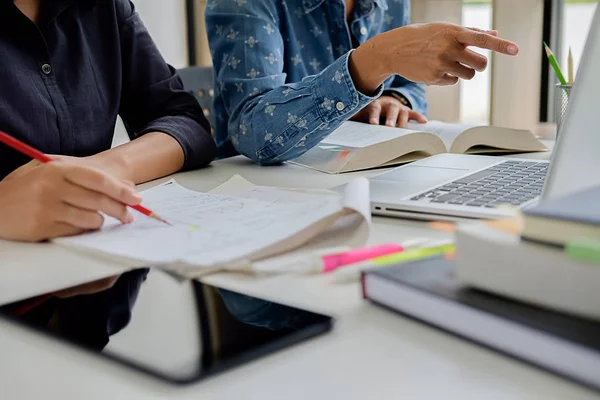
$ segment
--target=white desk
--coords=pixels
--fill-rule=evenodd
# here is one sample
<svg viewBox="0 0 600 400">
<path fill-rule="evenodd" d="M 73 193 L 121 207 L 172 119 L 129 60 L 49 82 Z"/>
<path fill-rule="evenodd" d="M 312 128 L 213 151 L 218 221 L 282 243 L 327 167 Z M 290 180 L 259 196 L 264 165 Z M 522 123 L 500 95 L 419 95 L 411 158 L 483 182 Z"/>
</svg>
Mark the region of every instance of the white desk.
<svg viewBox="0 0 600 400">
<path fill-rule="evenodd" d="M 275 399 L 434 399 L 598 399 L 597 394 L 541 371 L 371 305 L 360 298 L 358 285 L 332 286 L 324 276 L 259 278 L 229 274 L 220 274 L 207 278 L 208 282 L 290 304 L 307 307 L 334 315 L 339 319 L 332 333 L 192 386 L 183 388 L 168 386 L 132 371 L 2 322 L 0 330 L 0 399 L 71 399 L 160 399 L 234 399 L 238 398 Z M 331 176 L 292 166 L 257 167 L 240 158 L 217 162 L 206 170 L 182 174 L 176 177 L 184 186 L 199 190 L 209 190 L 237 173 L 260 185 L 330 188 L 348 181 L 353 175 Z M 69 266 L 94 278 L 113 274 L 116 268 L 60 250 L 25 246 L 29 263 L 44 261 L 49 267 L 39 274 L 51 273 L 52 268 L 63 268 L 63 260 L 78 264 Z M 443 237 L 444 234 L 430 231 L 422 224 L 400 220 L 375 218 L 372 242 L 378 243 L 412 237 Z M 0 253 L 12 249 L 13 258 L 24 251 L 22 247 L 0 242 Z M 10 259 L 2 257 L 2 269 Z M 370 171 L 361 175 L 375 175 Z"/>
</svg>

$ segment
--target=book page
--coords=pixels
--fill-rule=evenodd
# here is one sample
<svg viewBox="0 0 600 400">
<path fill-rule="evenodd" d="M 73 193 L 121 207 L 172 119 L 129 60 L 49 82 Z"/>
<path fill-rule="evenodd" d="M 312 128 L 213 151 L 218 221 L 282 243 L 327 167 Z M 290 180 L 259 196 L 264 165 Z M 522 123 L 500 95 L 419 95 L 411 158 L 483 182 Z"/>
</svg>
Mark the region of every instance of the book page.
<svg viewBox="0 0 600 400">
<path fill-rule="evenodd" d="M 290 252 L 253 263 L 249 268 L 253 273 L 295 273 L 306 258 L 320 250 L 336 248 L 365 246 L 370 236 L 371 219 L 369 188 L 368 180 L 361 178 L 351 181 L 345 188 L 343 195 L 336 191 L 317 189 L 303 189 L 279 188 L 254 185 L 239 175 L 235 175 L 226 182 L 214 189 L 209 193 L 229 195 L 266 201 L 273 203 L 296 203 L 319 199 L 325 196 L 341 198 L 345 209 L 355 210 L 356 213 L 341 218 L 320 234 L 302 246 Z M 299 265 L 293 265 L 295 260 L 299 261 Z"/>
<path fill-rule="evenodd" d="M 339 146 L 355 148 L 365 148 L 370 146 L 399 138 L 416 132 L 415 131 L 378 125 L 371 125 L 369 124 L 350 121 L 344 123 L 336 130 L 321 142 L 320 146 L 331 150 L 330 146 Z"/>
<path fill-rule="evenodd" d="M 455 139 L 461 134 L 467 130 L 474 127 L 473 125 L 458 124 L 441 122 L 442 121 L 430 121 L 425 124 L 422 124 L 414 122 L 409 123 L 409 129 L 420 130 L 418 131 L 433 133 L 442 139 L 445 145 L 447 150 L 450 150 Z"/>
<path fill-rule="evenodd" d="M 348 187 L 358 188 L 352 198 L 332 194 L 314 193 L 301 194 L 273 188 L 255 186 L 237 176 L 245 191 L 240 197 L 201 193 L 189 190 L 172 181 L 143 192 L 144 204 L 172 224 L 172 227 L 137 213 L 135 223 L 124 225 L 112 218 L 107 218 L 102 230 L 74 237 L 57 239 L 57 243 L 94 253 L 144 262 L 148 265 L 158 265 L 192 277 L 199 267 L 208 269 L 259 255 L 267 249 L 277 252 L 278 244 L 282 244 L 281 251 L 285 251 L 287 246 L 298 246 L 335 224 L 343 215 L 358 217 L 361 227 L 370 223 L 368 182 L 363 178 Z M 195 266 L 196 269 L 184 268 L 180 265 Z M 358 236 L 354 231 L 349 236 Z M 169 264 L 180 264 L 170 268 Z"/>
<path fill-rule="evenodd" d="M 321 189 L 305 189 L 281 188 L 255 185 L 239 175 L 235 175 L 224 183 L 208 193 L 214 194 L 255 199 L 272 203 L 286 203 L 301 202 L 320 199 L 324 196 L 333 196 L 339 198 L 341 193 L 333 191 Z"/>
<path fill-rule="evenodd" d="M 208 267 L 240 259 L 292 236 L 319 221 L 340 212 L 344 208 L 340 197 L 321 197 L 299 203 L 268 202 L 250 198 L 241 198 L 195 192 L 184 188 L 175 181 L 171 181 L 142 193 L 145 205 L 174 225 L 170 226 L 138 214 L 134 223 L 125 226 L 113 219 L 108 218 L 102 230 L 70 238 L 59 239 L 55 242 L 92 251 L 161 265 L 177 263 Z"/>
</svg>

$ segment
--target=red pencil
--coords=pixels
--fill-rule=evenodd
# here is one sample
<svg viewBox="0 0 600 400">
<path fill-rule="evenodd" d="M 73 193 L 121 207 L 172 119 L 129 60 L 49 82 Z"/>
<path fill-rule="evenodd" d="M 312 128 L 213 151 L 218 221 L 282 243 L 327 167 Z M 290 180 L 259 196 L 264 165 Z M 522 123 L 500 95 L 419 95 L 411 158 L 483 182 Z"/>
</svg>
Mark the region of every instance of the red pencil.
<svg viewBox="0 0 600 400">
<path fill-rule="evenodd" d="M 22 142 L 7 134 L 1 131 L 0 132 L 0 142 L 1 142 L 26 155 L 42 163 L 45 163 L 53 161 L 53 159 L 47 155 Z M 168 222 L 155 213 L 148 209 L 140 205 L 131 206 L 130 207 L 143 214 L 149 217 L 160 221 L 166 224 L 170 225 Z"/>
</svg>

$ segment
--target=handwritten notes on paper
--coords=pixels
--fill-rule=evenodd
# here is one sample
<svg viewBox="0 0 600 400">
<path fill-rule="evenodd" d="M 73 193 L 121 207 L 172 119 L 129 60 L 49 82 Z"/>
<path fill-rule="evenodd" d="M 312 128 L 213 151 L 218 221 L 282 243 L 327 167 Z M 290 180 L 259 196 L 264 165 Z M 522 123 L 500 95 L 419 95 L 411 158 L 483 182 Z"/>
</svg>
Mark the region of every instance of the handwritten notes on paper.
<svg viewBox="0 0 600 400">
<path fill-rule="evenodd" d="M 348 212 L 341 196 L 314 196 L 301 202 L 271 201 L 264 190 L 253 191 L 253 196 L 239 197 L 200 193 L 183 188 L 175 180 L 143 192 L 144 204 L 174 225 L 169 226 L 137 214 L 135 222 L 129 225 L 122 225 L 115 220 L 107 220 L 102 230 L 70 238 L 57 239 L 58 243 L 86 250 L 143 262 L 152 265 L 182 264 L 199 267 L 211 267 L 246 258 L 267 248 L 277 253 L 277 244 L 295 237 L 297 242 L 287 245 L 301 245 L 319 232 L 311 232 L 312 227 Z"/>
</svg>

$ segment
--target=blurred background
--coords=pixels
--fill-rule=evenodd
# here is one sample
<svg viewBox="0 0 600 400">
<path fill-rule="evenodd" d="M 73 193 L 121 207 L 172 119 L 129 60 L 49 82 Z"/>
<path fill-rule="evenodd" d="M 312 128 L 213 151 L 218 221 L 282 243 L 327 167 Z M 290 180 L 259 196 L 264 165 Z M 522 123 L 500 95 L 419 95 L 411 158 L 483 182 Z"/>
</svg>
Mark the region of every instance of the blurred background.
<svg viewBox="0 0 600 400">
<path fill-rule="evenodd" d="M 482 123 L 534 130 L 544 137 L 554 133 L 553 124 L 555 120 L 553 109 L 555 77 L 550 71 L 542 47 L 542 41 L 549 43 L 561 64 L 566 69 L 568 49 L 572 48 L 576 69 L 581 59 L 587 35 L 598 0 L 412 0 L 412 17 L 414 22 L 446 21 L 484 29 L 498 29 L 501 35 L 518 43 L 522 51 L 516 60 L 503 56 L 493 57 L 491 67 L 471 81 L 465 81 L 454 87 L 438 88 L 428 88 L 428 96 L 430 103 L 430 118 L 449 122 Z M 204 24 L 204 10 L 207 0 L 134 0 L 137 9 L 167 61 L 177 68 L 193 65 L 210 65 L 211 61 L 206 40 Z M 121 126 L 115 143 L 126 140 Z"/>
</svg>

